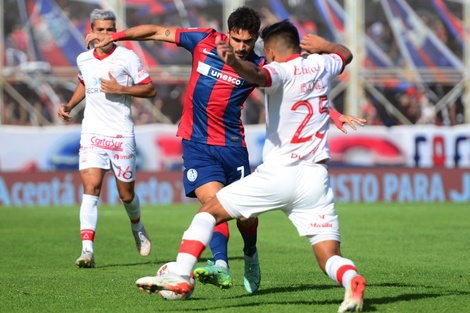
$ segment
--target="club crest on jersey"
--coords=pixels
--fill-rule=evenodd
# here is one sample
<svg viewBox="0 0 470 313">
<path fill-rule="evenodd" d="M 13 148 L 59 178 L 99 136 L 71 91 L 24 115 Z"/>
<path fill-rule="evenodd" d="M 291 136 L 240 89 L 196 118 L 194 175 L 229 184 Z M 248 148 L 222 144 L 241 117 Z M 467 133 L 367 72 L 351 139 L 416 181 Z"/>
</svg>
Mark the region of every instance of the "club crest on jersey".
<svg viewBox="0 0 470 313">
<path fill-rule="evenodd" d="M 234 85 L 235 87 L 239 87 L 243 86 L 244 82 L 244 80 L 239 77 L 227 72 L 221 71 L 215 68 L 214 68 L 207 64 L 199 61 L 198 63 L 197 72 L 203 75 L 212 79 L 220 81 L 230 85 Z"/>
<path fill-rule="evenodd" d="M 198 176 L 198 172 L 194 169 L 190 168 L 192 169 L 188 169 L 187 174 L 186 173 L 187 178 L 190 182 L 194 182 L 197 178 Z"/>
</svg>

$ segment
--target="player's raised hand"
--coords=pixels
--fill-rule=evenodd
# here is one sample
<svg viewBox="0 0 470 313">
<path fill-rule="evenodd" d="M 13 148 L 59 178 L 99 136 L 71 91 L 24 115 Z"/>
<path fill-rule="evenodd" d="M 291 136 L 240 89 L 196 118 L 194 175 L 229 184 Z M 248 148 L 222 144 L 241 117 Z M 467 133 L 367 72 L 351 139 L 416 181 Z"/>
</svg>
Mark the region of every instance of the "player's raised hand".
<svg viewBox="0 0 470 313">
<path fill-rule="evenodd" d="M 329 42 L 323 38 L 319 36 L 312 34 L 308 34 L 300 40 L 300 47 L 307 52 L 311 54 L 316 53 L 322 53 L 326 51 L 325 46 L 329 44 Z"/>
<path fill-rule="evenodd" d="M 67 106 L 69 105 L 62 104 L 61 105 L 58 110 L 58 116 L 61 121 L 66 122 L 70 121 L 72 117 L 71 116 L 70 111 L 71 113 L 71 107 Z"/>
<path fill-rule="evenodd" d="M 113 40 L 112 35 L 107 33 L 88 33 L 86 37 L 86 45 L 89 49 L 92 46 L 96 48 L 102 47 L 114 41 Z"/>
<path fill-rule="evenodd" d="M 105 93 L 114 94 L 119 94 L 122 87 L 116 80 L 109 71 L 108 74 L 109 80 L 103 79 L 105 78 L 100 78 L 101 86 L 101 91 Z"/>
<path fill-rule="evenodd" d="M 230 45 L 222 40 L 221 36 L 218 35 L 216 38 L 217 52 L 217 53 L 222 60 L 227 64 L 231 66 L 236 62 L 236 58 L 232 48 Z"/>
</svg>

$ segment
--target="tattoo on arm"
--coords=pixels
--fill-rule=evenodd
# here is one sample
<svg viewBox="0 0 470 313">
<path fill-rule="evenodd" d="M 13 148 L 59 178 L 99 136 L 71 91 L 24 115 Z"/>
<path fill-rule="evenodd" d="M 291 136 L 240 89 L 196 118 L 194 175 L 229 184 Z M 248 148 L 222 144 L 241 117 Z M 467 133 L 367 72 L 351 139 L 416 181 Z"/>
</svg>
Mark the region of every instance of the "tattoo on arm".
<svg viewBox="0 0 470 313">
<path fill-rule="evenodd" d="M 170 34 L 171 33 L 170 30 L 167 29 L 165 32 L 165 35 L 168 37 Z"/>
</svg>

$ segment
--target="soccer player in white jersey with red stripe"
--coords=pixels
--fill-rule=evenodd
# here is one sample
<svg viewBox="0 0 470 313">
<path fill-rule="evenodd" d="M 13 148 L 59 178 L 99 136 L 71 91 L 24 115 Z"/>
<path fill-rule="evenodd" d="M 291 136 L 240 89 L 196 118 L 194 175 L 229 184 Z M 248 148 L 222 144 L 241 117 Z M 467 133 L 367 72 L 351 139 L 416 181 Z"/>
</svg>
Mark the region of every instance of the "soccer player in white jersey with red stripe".
<svg viewBox="0 0 470 313">
<path fill-rule="evenodd" d="M 59 108 L 58 113 L 60 119 L 66 122 L 71 120 L 71 110 L 85 98 L 86 104 L 82 123 L 79 158 L 79 169 L 84 191 L 80 209 L 80 227 L 82 242 L 82 254 L 76 261 L 76 265 L 81 268 L 95 267 L 94 252 L 93 246 L 98 216 L 98 204 L 101 188 L 106 171 L 111 170 L 114 174 L 119 195 L 131 222 L 131 227 L 137 248 L 142 256 L 148 256 L 151 250 L 151 242 L 142 222 L 139 199 L 134 190 L 136 173 L 136 147 L 133 120 L 131 114 L 132 97 L 150 98 L 155 96 L 156 91 L 151 79 L 138 57 L 132 50 L 111 44 L 81 53 L 77 58 L 77 65 L 79 69 L 79 82 L 70 100 Z M 112 11 L 95 9 L 90 15 L 92 32 L 99 33 L 109 33 L 116 32 L 116 16 Z"/>
<path fill-rule="evenodd" d="M 136 281 L 138 287 L 149 292 L 164 289 L 186 294 L 195 287 L 188 282 L 187 277 L 211 238 L 213 226 L 221 222 L 242 217 L 252 217 L 268 211 L 281 210 L 287 215 L 301 236 L 306 236 L 312 247 L 320 267 L 326 274 L 345 288 L 345 297 L 338 312 L 361 311 L 366 283 L 365 279 L 357 273 L 356 267 L 352 261 L 341 256 L 340 247 L 340 230 L 326 163 L 331 159 L 327 142 L 329 125 L 330 87 L 331 80 L 341 73 L 346 65 L 352 60 L 352 53 L 344 46 L 331 43 L 317 36 L 301 45 L 297 29 L 289 21 L 285 20 L 263 29 L 261 36 L 264 42 L 264 51 L 269 64 L 259 68 L 248 62 L 236 58 L 231 47 L 219 38 L 217 42 L 217 51 L 220 57 L 242 77 L 249 82 L 265 88 L 266 96 L 266 140 L 263 152 L 263 162 L 254 173 L 220 190 L 216 196 L 202 206 L 183 236 L 177 259 L 176 274 L 157 277 L 144 277 Z M 304 48 L 311 55 L 301 56 L 300 47 Z M 363 119 L 353 119 L 356 123 L 363 125 Z"/>
</svg>

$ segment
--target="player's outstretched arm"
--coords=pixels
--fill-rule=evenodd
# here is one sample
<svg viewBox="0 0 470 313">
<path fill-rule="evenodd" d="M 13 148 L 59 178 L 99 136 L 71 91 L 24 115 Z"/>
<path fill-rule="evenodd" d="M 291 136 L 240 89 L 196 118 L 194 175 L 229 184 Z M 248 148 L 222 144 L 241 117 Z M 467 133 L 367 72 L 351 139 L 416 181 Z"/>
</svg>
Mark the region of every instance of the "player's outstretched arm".
<svg viewBox="0 0 470 313">
<path fill-rule="evenodd" d="M 302 49 L 311 54 L 316 53 L 320 54 L 325 53 L 340 53 L 344 58 L 347 65 L 352 61 L 353 57 L 352 52 L 346 47 L 340 44 L 334 44 L 319 36 L 311 34 L 309 34 L 301 39 L 300 46 Z"/>
<path fill-rule="evenodd" d="M 88 47 L 92 41 L 95 47 L 101 47 L 106 45 L 114 41 L 121 41 L 125 40 L 136 41 L 162 41 L 166 42 L 175 43 L 176 35 L 176 27 L 165 27 L 154 25 L 147 24 L 149 25 L 141 25 L 130 28 L 123 31 L 112 33 L 89 33 L 86 37 L 86 44 Z"/>
<path fill-rule="evenodd" d="M 58 110 L 58 116 L 60 120 L 66 122 L 70 121 L 72 117 L 70 113 L 76 105 L 78 105 L 85 97 L 85 87 L 82 83 L 78 83 L 74 92 L 71 98 L 68 102 L 67 104 L 61 104 L 61 105 Z"/>
<path fill-rule="evenodd" d="M 254 64 L 254 63 L 236 58 L 236 57 L 231 46 L 223 41 L 220 36 L 217 36 L 216 41 L 217 48 L 217 52 L 219 56 L 226 64 L 230 66 L 244 79 L 251 84 L 255 84 L 259 86 L 264 86 L 267 80 L 267 75 L 264 69 Z"/>
</svg>

